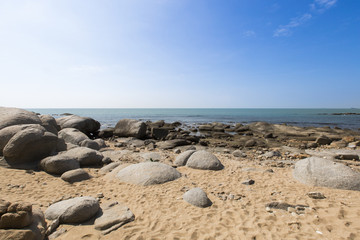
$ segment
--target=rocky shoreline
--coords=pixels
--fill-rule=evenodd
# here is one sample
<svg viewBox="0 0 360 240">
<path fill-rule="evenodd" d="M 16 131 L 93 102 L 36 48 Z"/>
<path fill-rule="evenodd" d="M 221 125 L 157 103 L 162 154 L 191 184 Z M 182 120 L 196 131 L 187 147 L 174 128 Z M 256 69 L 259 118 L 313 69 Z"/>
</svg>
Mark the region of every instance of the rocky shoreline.
<svg viewBox="0 0 360 240">
<path fill-rule="evenodd" d="M 48 115 L 40 115 L 20 109 L 0 107 L 0 188 L 1 192 L 0 213 L 0 239 L 79 239 L 84 237 L 90 239 L 138 239 L 216 239 L 240 236 L 246 239 L 297 238 L 318 239 L 323 236 L 329 239 L 356 239 L 360 225 L 351 220 L 360 216 L 359 192 L 360 188 L 359 158 L 360 154 L 360 133 L 354 130 L 325 127 L 298 127 L 282 124 L 273 124 L 258 122 L 246 125 L 214 123 L 185 126 L 178 122 L 168 123 L 163 121 L 145 122 L 133 119 L 120 119 L 115 127 L 100 130 L 100 123 L 94 119 L 67 114 L 56 119 Z M 332 210 L 345 212 L 343 217 L 331 218 Z M 32 221 L 30 207 L 36 209 L 36 220 Z M 175 214 L 179 215 L 180 223 L 173 221 Z M 336 226 L 341 222 L 345 227 L 348 223 L 346 230 Z M 284 223 L 288 224 L 286 229 L 278 230 Z M 210 221 L 214 222 L 208 226 L 199 225 Z M 319 228 L 304 234 L 303 230 Z M 271 225 L 263 224 L 262 220 L 270 221 Z M 339 197 L 338 194 L 344 194 L 351 198 Z M 292 186 L 296 186 L 302 194 L 298 193 Z M 344 205 L 337 205 L 340 198 Z M 174 209 L 173 204 L 182 207 Z M 230 212 L 226 218 L 224 212 Z M 329 214 L 324 210 L 331 209 Z M 250 212 L 250 216 L 242 216 Z"/>
</svg>

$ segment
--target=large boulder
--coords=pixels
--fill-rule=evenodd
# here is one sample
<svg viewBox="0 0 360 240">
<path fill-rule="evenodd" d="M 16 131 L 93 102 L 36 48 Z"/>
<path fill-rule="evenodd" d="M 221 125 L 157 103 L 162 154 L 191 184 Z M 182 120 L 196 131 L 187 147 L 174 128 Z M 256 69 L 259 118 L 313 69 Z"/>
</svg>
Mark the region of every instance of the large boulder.
<svg viewBox="0 0 360 240">
<path fill-rule="evenodd" d="M 140 139 L 144 138 L 146 135 L 146 130 L 147 128 L 145 123 L 143 122 L 132 119 L 122 119 L 116 124 L 114 132 L 114 135 L 121 137 L 134 137 Z"/>
<path fill-rule="evenodd" d="M 168 165 L 162 163 L 154 162 L 144 162 L 142 163 L 134 164 L 127 167 L 123 169 L 118 172 L 117 177 L 122 182 L 145 186 L 149 185 L 160 184 L 177 179 L 182 175 L 175 169 Z"/>
<path fill-rule="evenodd" d="M 13 108 L 0 107 L 0 129 L 2 129 L 9 126 L 23 124 L 40 124 L 42 123 L 40 119 L 35 113 L 24 110 L 23 109 Z"/>
<path fill-rule="evenodd" d="M 32 222 L 32 205 L 28 203 L 26 203 L 18 202 L 9 204 L 5 202 L 5 207 L 7 204 L 7 207 L 6 212 L 0 215 L 0 229 L 7 229 L 11 228 L 16 229 L 20 229 L 29 226 Z"/>
<path fill-rule="evenodd" d="M 87 117 L 82 117 L 75 115 L 69 115 L 71 116 L 67 116 L 56 119 L 57 124 L 60 125 L 61 129 L 69 128 L 73 128 L 77 129 L 82 132 L 89 135 L 90 133 L 94 133 L 98 131 L 100 127 L 100 123 L 97 121 L 91 118 Z"/>
<path fill-rule="evenodd" d="M 78 148 L 74 148 L 62 153 L 61 155 L 66 156 L 70 158 L 75 159 L 79 162 L 81 166 L 86 166 L 97 165 L 102 164 L 102 160 L 104 156 L 98 151 L 85 147 L 76 147 Z"/>
<path fill-rule="evenodd" d="M 196 150 L 190 150 L 186 151 L 182 153 L 177 156 L 175 162 L 174 162 L 176 166 L 185 166 L 188 160 L 192 154 L 196 152 Z"/>
<path fill-rule="evenodd" d="M 327 187 L 332 188 L 351 190 L 360 190 L 360 173 L 355 171 L 348 167 L 342 164 L 329 160 L 322 158 L 315 157 L 312 157 L 297 161 L 293 173 L 294 178 L 304 184 L 315 186 Z"/>
<path fill-rule="evenodd" d="M 58 136 L 59 138 L 64 140 L 66 144 L 67 143 L 70 143 L 76 145 L 80 145 L 81 142 L 87 139 L 89 139 L 87 135 L 77 129 L 73 128 L 66 128 L 59 131 Z"/>
<path fill-rule="evenodd" d="M 70 199 L 61 201 L 56 203 L 52 205 L 45 211 L 45 215 L 46 219 L 50 220 L 54 220 L 59 219 L 59 224 L 64 223 L 75 224 L 84 222 L 95 216 L 99 209 L 100 208 L 99 203 L 95 198 L 91 197 L 77 197 Z"/>
<path fill-rule="evenodd" d="M 9 164 L 9 165 L 13 165 L 38 161 L 54 152 L 55 152 L 58 140 L 57 136 L 51 133 L 44 130 L 44 128 L 39 125 L 38 126 L 30 127 L 18 132 L 12 136 L 3 149 L 3 155 Z"/>
<path fill-rule="evenodd" d="M 204 150 L 203 150 L 195 152 L 191 155 L 187 161 L 186 166 L 190 167 L 190 168 L 206 170 L 220 170 L 224 168 L 224 167 L 217 157 L 211 153 Z"/>
<path fill-rule="evenodd" d="M 40 115 L 39 117 L 42 123 L 41 125 L 48 131 L 57 135 L 60 130 L 60 126 L 57 124 L 56 119 L 49 115 Z"/>
<path fill-rule="evenodd" d="M 41 169 L 42 169 L 46 172 L 52 174 L 60 175 L 67 171 L 80 168 L 80 164 L 78 160 L 74 158 L 68 156 L 64 154 L 59 154 L 57 155 L 48 157 L 42 160 L 41 159 L 40 165 L 39 163 Z"/>
<path fill-rule="evenodd" d="M 103 234 L 107 234 L 115 230 L 125 224 L 129 222 L 134 221 L 135 217 L 134 215 L 128 207 L 124 205 L 115 202 L 107 205 L 103 207 L 102 208 L 97 217 L 97 218 L 94 223 L 95 225 L 95 229 L 100 230 L 101 230 Z"/>
<path fill-rule="evenodd" d="M 211 206 L 212 204 L 211 200 L 208 198 L 206 193 L 200 188 L 194 188 L 188 191 L 183 195 L 183 199 L 187 202 L 195 206 L 203 208 Z"/>
<path fill-rule="evenodd" d="M 38 124 L 22 124 L 20 125 L 14 125 L 6 127 L 0 130 L 0 155 L 4 154 L 3 153 L 3 150 L 6 145 L 13 136 L 17 133 L 23 130 L 30 128 L 36 128 L 40 129 L 45 132 L 46 130 L 46 129 Z"/>
<path fill-rule="evenodd" d="M 86 139 L 84 140 L 80 143 L 81 148 L 82 147 L 85 147 L 96 150 L 100 150 L 100 146 L 99 145 L 95 140 L 90 139 Z"/>
</svg>

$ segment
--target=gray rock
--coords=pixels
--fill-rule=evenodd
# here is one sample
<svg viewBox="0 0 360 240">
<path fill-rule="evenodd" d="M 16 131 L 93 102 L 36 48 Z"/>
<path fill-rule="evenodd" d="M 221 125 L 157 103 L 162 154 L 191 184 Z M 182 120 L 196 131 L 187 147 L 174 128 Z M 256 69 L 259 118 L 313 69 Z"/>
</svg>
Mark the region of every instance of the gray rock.
<svg viewBox="0 0 360 240">
<path fill-rule="evenodd" d="M 158 128 L 151 128 L 151 137 L 154 139 L 160 140 L 164 140 L 167 136 L 169 132 L 169 130 L 168 129 Z"/>
<path fill-rule="evenodd" d="M 98 135 L 100 138 L 108 138 L 112 137 L 114 132 L 114 128 L 108 128 L 101 130 Z"/>
<path fill-rule="evenodd" d="M 62 153 L 62 155 L 64 155 L 70 158 L 75 159 L 79 162 L 81 166 L 85 166 L 98 165 L 102 164 L 103 154 L 102 156 L 101 152 L 88 148 L 84 147 L 78 147 L 69 150 L 66 152 Z"/>
<path fill-rule="evenodd" d="M 252 147 L 256 145 L 257 144 L 255 140 L 251 139 L 247 141 L 246 141 L 244 146 L 247 147 Z"/>
<path fill-rule="evenodd" d="M 166 149 L 170 149 L 174 148 L 178 146 L 188 145 L 191 143 L 183 139 L 172 139 L 174 140 L 169 140 L 161 142 L 159 142 L 156 144 L 158 148 L 166 150 Z"/>
<path fill-rule="evenodd" d="M 143 122 L 132 119 L 122 119 L 116 124 L 114 132 L 114 135 L 121 137 L 134 137 L 140 139 L 144 138 L 146 135 L 146 124 Z"/>
<path fill-rule="evenodd" d="M 61 175 L 61 179 L 67 182 L 72 183 L 81 181 L 86 180 L 91 178 L 91 176 L 84 170 L 80 168 L 78 169 L 71 170 L 66 172 Z"/>
<path fill-rule="evenodd" d="M 102 210 L 98 215 L 95 221 L 95 229 L 103 231 L 103 234 L 107 234 L 117 229 L 123 225 L 129 222 L 134 221 L 135 217 L 134 215 L 128 207 L 124 205 L 116 203 L 111 203 L 103 207 L 102 206 Z"/>
<path fill-rule="evenodd" d="M 40 119 L 35 113 L 24 110 L 23 109 L 13 108 L 0 107 L 0 130 L 6 127 L 15 125 L 26 124 L 42 124 L 41 120 Z"/>
<path fill-rule="evenodd" d="M 67 171 L 80 168 L 80 164 L 78 160 L 63 154 L 58 154 L 58 155 L 45 158 L 46 159 L 41 160 L 40 165 L 41 169 L 42 169 L 47 172 L 47 173 L 60 175 Z"/>
<path fill-rule="evenodd" d="M 323 196 L 325 195 L 319 192 L 310 192 L 306 194 L 311 198 L 316 199 L 324 199 L 327 197 Z"/>
<path fill-rule="evenodd" d="M 49 132 L 44 131 L 44 128 L 38 125 L 38 127 L 30 127 L 18 132 L 8 141 L 3 150 L 3 155 L 8 163 L 11 165 L 13 165 L 38 161 L 54 152 L 55 152 L 58 140 L 57 136 Z"/>
<path fill-rule="evenodd" d="M 182 175 L 175 169 L 165 164 L 156 162 L 144 162 L 142 163 L 134 164 L 124 168 L 118 172 L 117 177 L 122 182 L 145 186 L 149 185 L 160 184 L 177 179 Z"/>
<path fill-rule="evenodd" d="M 42 123 L 41 125 L 48 131 L 56 135 L 59 133 L 57 132 L 61 130 L 59 125 L 57 125 L 55 118 L 49 115 L 40 115 L 39 117 Z"/>
<path fill-rule="evenodd" d="M 200 188 L 194 188 L 188 191 L 183 195 L 183 199 L 187 202 L 197 207 L 203 208 L 211 206 L 212 204 L 211 200 L 207 197 L 206 193 Z"/>
<path fill-rule="evenodd" d="M 80 141 L 80 145 L 81 147 L 85 147 L 96 150 L 99 150 L 100 148 L 99 144 L 95 141 L 90 139 L 87 139 L 83 140 L 81 143 Z"/>
<path fill-rule="evenodd" d="M 88 136 L 83 133 L 77 129 L 73 128 L 66 128 L 59 131 L 58 136 L 60 138 L 64 140 L 66 144 L 67 143 L 70 143 L 76 145 L 80 145 L 81 142 L 87 139 L 89 139 Z"/>
<path fill-rule="evenodd" d="M 266 152 L 266 153 L 262 155 L 267 158 L 277 157 L 281 156 L 281 153 L 278 151 L 268 151 L 270 152 Z"/>
<path fill-rule="evenodd" d="M 38 124 L 24 124 L 20 125 L 14 125 L 6 127 L 0 130 L 0 155 L 4 154 L 3 153 L 3 149 L 13 136 L 17 133 L 23 130 L 30 128 L 35 128 L 39 129 L 44 132 L 46 131 L 46 129 Z"/>
<path fill-rule="evenodd" d="M 256 182 L 254 180 L 250 179 L 248 180 L 246 180 L 242 182 L 242 184 L 247 185 L 252 185 Z"/>
<path fill-rule="evenodd" d="M 202 150 L 194 153 L 190 156 L 186 164 L 186 166 L 190 167 L 190 168 L 206 170 L 220 170 L 224 168 L 224 167 L 217 157 L 211 153 L 204 150 Z"/>
<path fill-rule="evenodd" d="M 100 123 L 97 121 L 91 118 L 87 117 L 82 117 L 75 115 L 69 115 L 71 116 L 67 116 L 60 118 L 56 119 L 58 125 L 60 125 L 61 129 L 70 128 L 74 128 L 86 134 L 94 133 L 98 131 L 100 127 Z"/>
<path fill-rule="evenodd" d="M 195 150 L 190 150 L 186 151 L 182 153 L 177 156 L 175 162 L 174 162 L 176 166 L 185 166 L 188 160 L 192 154 L 196 152 Z"/>
<path fill-rule="evenodd" d="M 348 167 L 342 164 L 334 162 L 330 160 L 325 159 L 316 157 L 310 157 L 296 162 L 295 167 L 293 173 L 294 178 L 304 184 L 308 184 L 308 185 L 325 187 L 341 189 L 352 190 L 360 190 L 360 173 L 355 171 Z"/>
<path fill-rule="evenodd" d="M 94 141 L 98 144 L 100 149 L 107 147 L 107 146 L 104 140 L 102 139 L 95 139 Z"/>
<path fill-rule="evenodd" d="M 77 197 L 58 202 L 52 205 L 45 211 L 45 215 L 46 219 L 50 220 L 54 220 L 59 218 L 59 223 L 67 223 L 72 224 L 81 223 L 86 221 L 95 216 L 100 208 L 98 201 L 92 197 Z"/>
<path fill-rule="evenodd" d="M 100 173 L 105 174 L 109 172 L 110 172 L 121 164 L 121 162 L 113 162 L 103 167 L 99 170 Z"/>
<path fill-rule="evenodd" d="M 247 155 L 240 150 L 235 150 L 232 154 L 234 155 L 232 156 L 239 157 L 247 157 Z"/>
<path fill-rule="evenodd" d="M 318 137 L 315 142 L 316 143 L 319 145 L 327 145 L 331 143 L 333 141 L 328 137 L 323 135 L 323 136 Z"/>
</svg>

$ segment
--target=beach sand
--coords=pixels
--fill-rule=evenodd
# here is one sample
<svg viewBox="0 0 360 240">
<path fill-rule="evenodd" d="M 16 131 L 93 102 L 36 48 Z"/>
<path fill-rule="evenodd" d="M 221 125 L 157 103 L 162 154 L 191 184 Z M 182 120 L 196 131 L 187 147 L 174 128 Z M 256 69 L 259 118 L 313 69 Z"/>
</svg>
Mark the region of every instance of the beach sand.
<svg viewBox="0 0 360 240">
<path fill-rule="evenodd" d="M 307 186 L 296 181 L 292 176 L 292 165 L 277 167 L 270 162 L 256 160 L 255 155 L 249 155 L 245 158 L 238 158 L 230 154 L 214 152 L 226 168 L 219 171 L 198 170 L 185 167 L 177 167 L 178 171 L 182 173 L 182 177 L 174 181 L 159 185 L 145 186 L 138 186 L 123 183 L 100 174 L 97 168 L 84 168 L 94 177 L 89 180 L 72 184 L 66 182 L 42 171 L 29 173 L 23 170 L 0 168 L 0 182 L 1 198 L 10 201 L 27 201 L 40 208 L 44 211 L 53 201 L 66 198 L 80 196 L 90 196 L 97 197 L 100 192 L 105 196 L 101 199 L 101 203 L 117 201 L 128 206 L 135 216 L 135 221 L 129 223 L 107 235 L 101 235 L 100 231 L 94 230 L 93 220 L 79 225 L 60 225 L 58 229 L 66 229 L 65 233 L 56 238 L 65 240 L 78 239 L 360 239 L 360 192 Z M 182 196 L 186 190 L 194 187 L 201 187 L 206 193 L 214 205 L 207 208 L 200 208 L 193 206 L 182 200 Z M 304 214 L 298 214 L 278 209 L 266 210 L 266 204 L 274 201 L 297 205 L 307 205 Z M 175 160 L 176 154 L 171 151 L 164 151 L 154 150 L 167 157 L 165 163 L 170 163 Z M 326 195 L 326 199 L 313 199 L 307 196 L 307 192 L 320 192 Z M 256 183 L 252 185 L 240 184 L 247 179 L 253 179 Z M 265 171 L 271 168 L 273 172 Z M 233 194 L 236 199 L 230 199 Z"/>
</svg>

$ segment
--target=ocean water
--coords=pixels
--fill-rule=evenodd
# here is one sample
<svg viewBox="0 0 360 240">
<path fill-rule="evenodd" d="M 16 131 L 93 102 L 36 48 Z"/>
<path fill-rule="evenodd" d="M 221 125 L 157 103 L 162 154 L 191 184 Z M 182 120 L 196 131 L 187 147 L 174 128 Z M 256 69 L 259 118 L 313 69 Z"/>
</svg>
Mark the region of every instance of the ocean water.
<svg viewBox="0 0 360 240">
<path fill-rule="evenodd" d="M 164 120 L 167 122 L 173 122 L 178 121 L 189 125 L 203 123 L 215 122 L 230 123 L 243 123 L 245 124 L 259 121 L 263 121 L 271 123 L 284 123 L 297 126 L 325 126 L 356 129 L 360 129 L 360 115 L 331 115 L 335 113 L 356 113 L 360 114 L 360 109 L 267 109 L 229 109 L 221 108 L 215 109 L 207 108 L 197 109 L 193 108 L 189 109 L 183 109 L 177 108 L 171 109 L 149 108 L 143 109 L 139 108 L 129 109 L 124 108 L 120 109 L 111 109 L 107 108 L 101 109 L 94 109 L 86 108 L 80 109 L 70 108 L 64 109 L 27 109 L 36 113 L 45 114 L 50 114 L 56 118 L 60 117 L 65 113 L 69 113 L 93 118 L 100 122 L 103 128 L 115 126 L 118 120 L 125 118 L 137 119 L 145 121 L 149 120 L 151 121 Z"/>
</svg>

